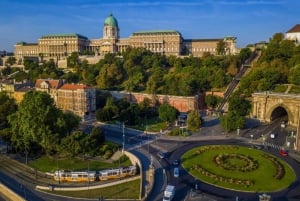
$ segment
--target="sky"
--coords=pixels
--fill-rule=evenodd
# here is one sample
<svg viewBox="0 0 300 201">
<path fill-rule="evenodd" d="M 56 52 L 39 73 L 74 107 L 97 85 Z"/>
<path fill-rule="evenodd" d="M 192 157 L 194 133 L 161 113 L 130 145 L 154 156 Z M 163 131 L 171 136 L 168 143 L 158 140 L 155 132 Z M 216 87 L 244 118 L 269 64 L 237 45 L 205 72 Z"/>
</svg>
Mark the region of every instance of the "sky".
<svg viewBox="0 0 300 201">
<path fill-rule="evenodd" d="M 111 14 L 117 19 L 119 26 L 121 38 L 128 38 L 133 32 L 151 30 L 176 30 L 180 32 L 184 39 L 198 39 L 221 38 L 228 36 L 233 36 L 237 37 L 237 47 L 242 48 L 248 45 L 262 41 L 268 41 L 277 32 L 285 33 L 295 25 L 300 23 L 300 0 L 0 0 L 0 50 L 4 50 L 12 52 L 15 44 L 22 41 L 30 43 L 37 43 L 39 38 L 44 35 L 51 34 L 77 33 L 92 39 L 102 38 L 102 31 L 105 18 Z"/>
</svg>

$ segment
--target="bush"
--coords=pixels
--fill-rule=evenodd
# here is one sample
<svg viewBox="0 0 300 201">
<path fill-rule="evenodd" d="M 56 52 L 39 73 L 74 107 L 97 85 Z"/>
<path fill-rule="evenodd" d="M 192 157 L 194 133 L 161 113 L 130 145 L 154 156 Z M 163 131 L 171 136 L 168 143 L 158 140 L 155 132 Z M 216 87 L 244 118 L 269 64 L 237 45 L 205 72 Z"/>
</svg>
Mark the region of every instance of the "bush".
<svg viewBox="0 0 300 201">
<path fill-rule="evenodd" d="M 109 159 L 113 154 L 112 150 L 106 150 L 106 151 L 103 157 L 106 159 Z"/>
</svg>

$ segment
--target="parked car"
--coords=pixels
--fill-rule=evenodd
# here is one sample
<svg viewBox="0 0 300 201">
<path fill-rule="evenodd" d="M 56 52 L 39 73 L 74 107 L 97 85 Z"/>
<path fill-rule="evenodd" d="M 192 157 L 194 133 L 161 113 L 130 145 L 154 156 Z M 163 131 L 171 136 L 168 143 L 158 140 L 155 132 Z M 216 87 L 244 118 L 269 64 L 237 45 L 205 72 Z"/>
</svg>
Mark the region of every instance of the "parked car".
<svg viewBox="0 0 300 201">
<path fill-rule="evenodd" d="M 282 148 L 279 152 L 280 155 L 283 156 L 288 156 L 288 151 L 283 149 Z"/>
<path fill-rule="evenodd" d="M 174 177 L 177 178 L 179 177 L 179 168 L 175 167 L 174 170 Z"/>
</svg>

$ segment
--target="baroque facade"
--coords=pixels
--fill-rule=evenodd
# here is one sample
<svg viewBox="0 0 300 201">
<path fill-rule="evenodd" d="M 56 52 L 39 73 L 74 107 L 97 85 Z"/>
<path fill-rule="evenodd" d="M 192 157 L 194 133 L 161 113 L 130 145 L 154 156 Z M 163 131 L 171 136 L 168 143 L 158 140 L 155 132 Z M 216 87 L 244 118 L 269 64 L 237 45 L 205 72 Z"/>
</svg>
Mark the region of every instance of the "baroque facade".
<svg viewBox="0 0 300 201">
<path fill-rule="evenodd" d="M 16 44 L 15 47 L 14 54 L 18 61 L 22 61 L 26 57 L 38 57 L 41 59 L 53 58 L 59 60 L 71 55 L 72 52 L 82 53 L 86 50 L 93 52 L 97 55 L 104 55 L 107 53 L 120 53 L 124 51 L 129 47 L 142 47 L 155 53 L 178 56 L 185 55 L 191 55 L 201 57 L 203 53 L 208 52 L 214 55 L 217 53 L 216 49 L 219 41 L 224 41 L 226 45 L 226 54 L 234 54 L 238 53 L 236 46 L 236 37 L 228 37 L 212 39 L 184 39 L 181 34 L 181 33 L 175 30 L 160 30 L 140 31 L 132 33 L 128 38 L 120 38 L 120 31 L 117 19 L 111 14 L 104 20 L 103 33 L 103 38 L 97 39 L 89 39 L 86 37 L 79 34 L 55 34 L 42 36 L 38 41 L 38 43 L 29 43 L 21 42 Z"/>
</svg>

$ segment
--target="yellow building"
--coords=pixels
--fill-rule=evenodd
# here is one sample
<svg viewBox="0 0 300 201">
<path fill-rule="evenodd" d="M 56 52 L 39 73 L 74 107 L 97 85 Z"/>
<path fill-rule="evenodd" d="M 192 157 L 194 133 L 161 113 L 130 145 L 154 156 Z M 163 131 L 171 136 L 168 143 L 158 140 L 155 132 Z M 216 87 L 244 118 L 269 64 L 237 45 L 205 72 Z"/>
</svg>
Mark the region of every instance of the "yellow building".
<svg viewBox="0 0 300 201">
<path fill-rule="evenodd" d="M 215 55 L 218 42 L 223 40 L 226 44 L 226 54 L 237 54 L 236 41 L 236 37 L 228 37 L 213 39 L 184 39 L 181 34 L 181 33 L 175 30 L 160 30 L 140 31 L 132 33 L 128 38 L 120 38 L 120 31 L 117 19 L 111 14 L 104 20 L 103 33 L 103 37 L 98 39 L 88 39 L 87 37 L 77 34 L 55 34 L 42 36 L 37 43 L 27 43 L 23 42 L 15 44 L 15 56 L 18 61 L 22 61 L 25 57 L 38 57 L 41 59 L 53 58 L 59 60 L 68 56 L 73 52 L 83 53 L 86 50 L 93 52 L 97 55 L 104 55 L 107 53 L 115 53 L 124 52 L 129 47 L 142 47 L 155 53 L 178 56 L 185 55 L 192 55 L 197 57 L 201 57 L 205 51 Z"/>
</svg>

